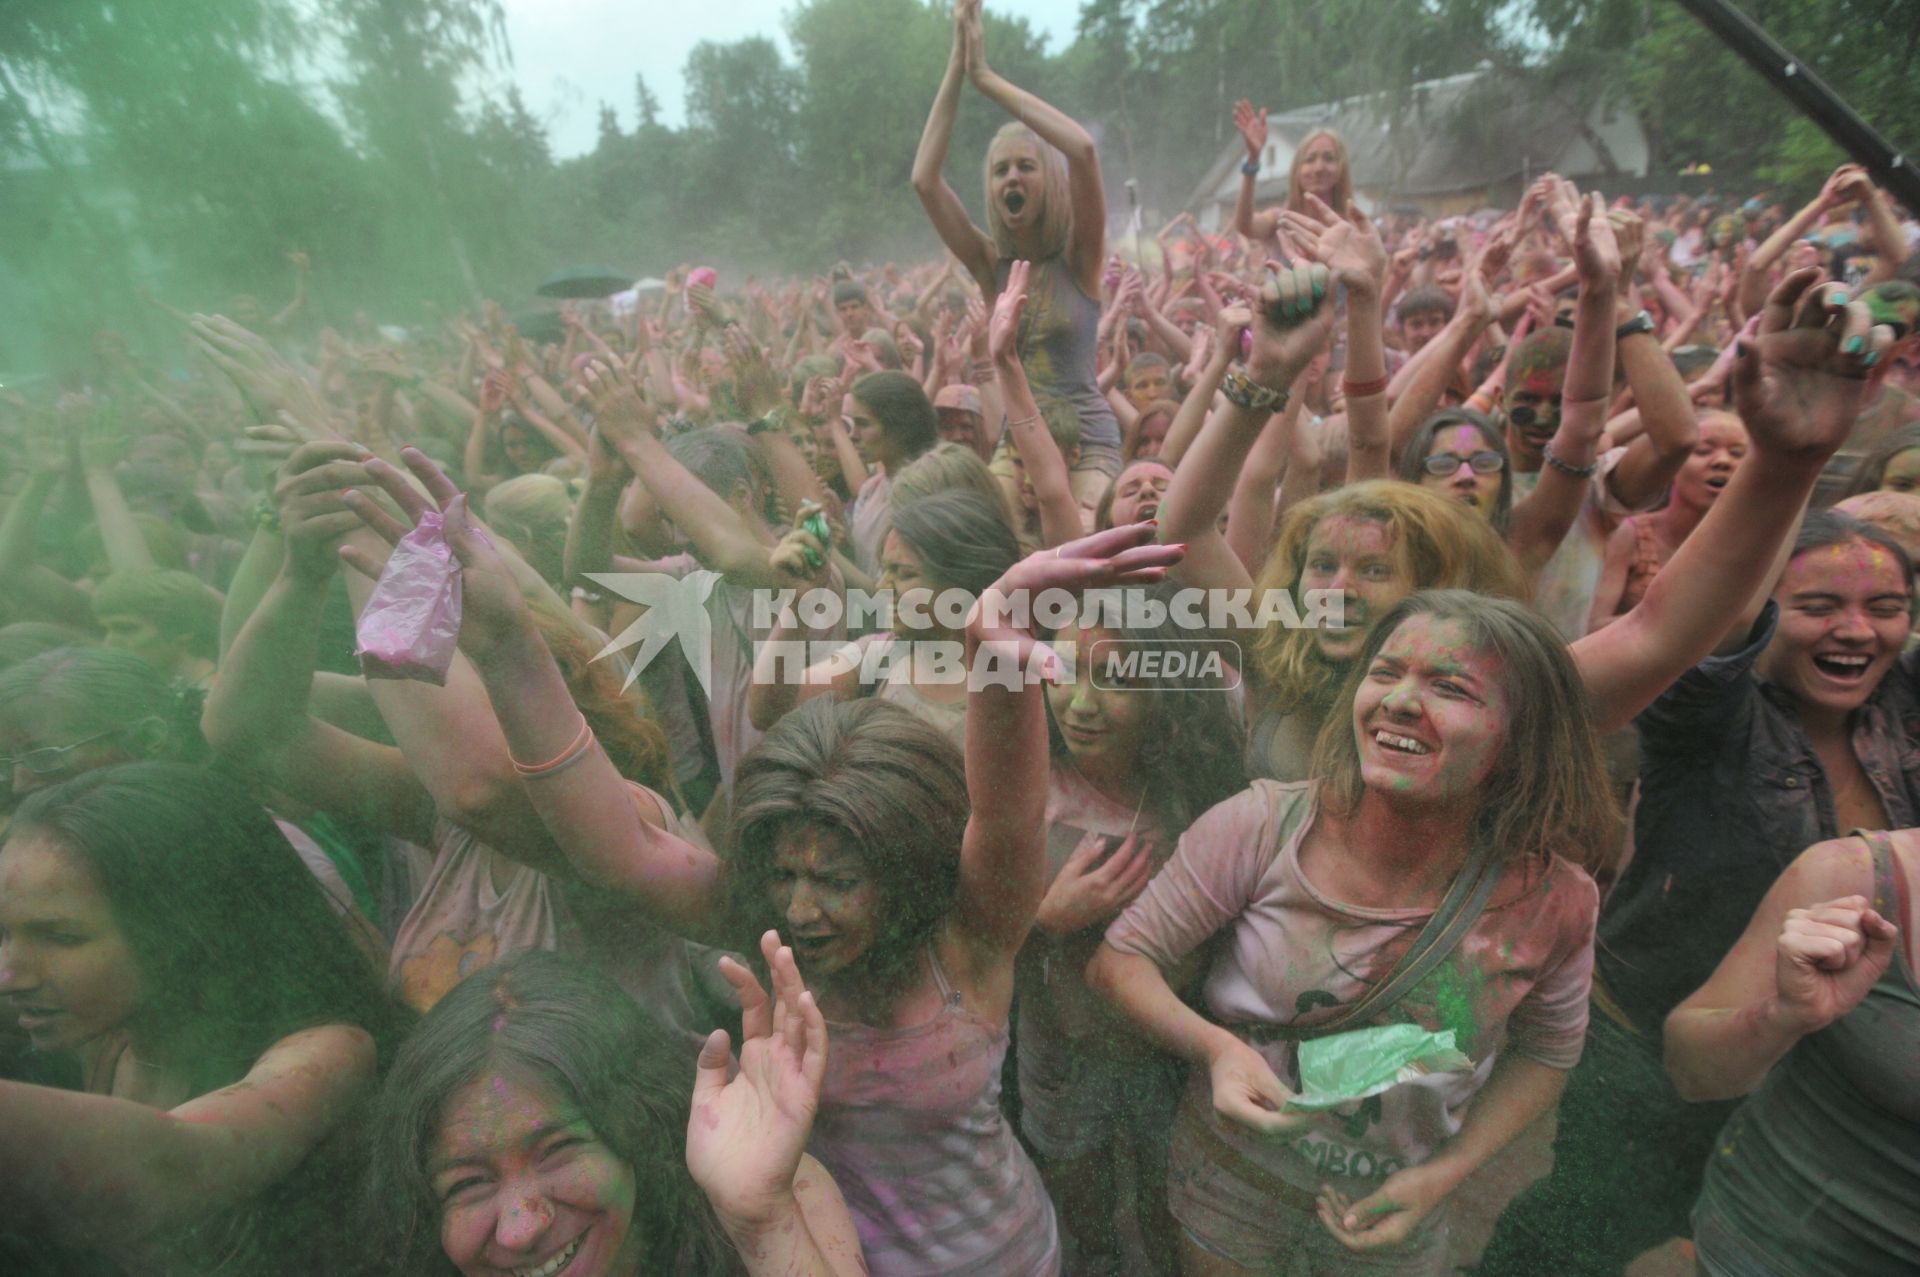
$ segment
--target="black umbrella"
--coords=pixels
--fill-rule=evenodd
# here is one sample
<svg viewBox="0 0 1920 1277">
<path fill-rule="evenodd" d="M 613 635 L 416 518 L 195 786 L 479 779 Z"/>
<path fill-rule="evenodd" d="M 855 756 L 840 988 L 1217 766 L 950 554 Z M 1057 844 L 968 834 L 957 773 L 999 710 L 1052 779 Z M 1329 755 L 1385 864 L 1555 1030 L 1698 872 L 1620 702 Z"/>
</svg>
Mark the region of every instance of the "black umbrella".
<svg viewBox="0 0 1920 1277">
<path fill-rule="evenodd" d="M 564 269 L 550 276 L 537 287 L 537 294 L 545 297 L 575 299 L 600 299 L 630 288 L 635 280 L 633 276 L 608 268 L 596 266 L 577 266 Z"/>
</svg>

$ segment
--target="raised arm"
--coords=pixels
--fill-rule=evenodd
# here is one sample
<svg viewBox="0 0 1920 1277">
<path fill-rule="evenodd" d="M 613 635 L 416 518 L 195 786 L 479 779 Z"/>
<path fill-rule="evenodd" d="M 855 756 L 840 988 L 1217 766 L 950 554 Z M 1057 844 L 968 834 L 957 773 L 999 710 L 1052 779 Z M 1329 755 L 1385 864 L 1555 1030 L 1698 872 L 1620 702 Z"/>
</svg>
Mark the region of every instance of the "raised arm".
<svg viewBox="0 0 1920 1277">
<path fill-rule="evenodd" d="M 1736 407 L 1752 439 L 1751 452 L 1704 520 L 1654 580 L 1641 604 L 1622 619 L 1572 646 L 1603 733 L 1625 725 L 1686 670 L 1707 656 L 1757 599 L 1826 461 L 1843 441 L 1857 414 L 1869 355 L 1891 346 L 1891 329 L 1873 325 L 1867 308 L 1838 285 L 1816 285 L 1816 269 L 1790 274 L 1768 299 L 1756 338 L 1744 343 L 1733 374 Z M 1856 337 L 1860 350 L 1845 352 Z"/>
<path fill-rule="evenodd" d="M 687 1165 L 742 1259 L 748 1277 L 851 1277 L 868 1272 L 851 1217 L 829 1173 L 804 1152 L 823 1088 L 829 1044 L 826 1023 L 800 976 L 792 952 L 769 930 L 760 943 L 774 989 L 772 998 L 748 969 L 730 956 L 720 959 L 720 970 L 738 994 L 742 1010 L 742 1043 L 736 1067 L 725 1031 L 716 1029 L 700 1052 L 687 1135 Z"/>
<path fill-rule="evenodd" d="M 1068 115 L 994 72 L 987 62 L 980 0 L 956 0 L 956 21 L 963 10 L 967 28 L 965 42 L 966 72 L 977 89 L 1065 156 L 1073 227 L 1065 252 L 1066 263 L 1088 296 L 1098 296 L 1101 270 L 1105 252 L 1105 199 L 1096 145 L 1085 129 Z"/>
<path fill-rule="evenodd" d="M 1611 224 L 1597 197 L 1589 194 L 1576 212 L 1567 214 L 1576 219 L 1573 247 L 1581 284 L 1574 332 L 1565 375 L 1561 418 L 1547 449 L 1548 460 L 1531 494 L 1514 509 L 1507 539 L 1528 575 L 1537 574 L 1559 547 L 1583 504 L 1606 422 L 1611 393 L 1615 332 L 1615 301 L 1620 259 Z M 1562 194 L 1569 205 L 1572 197 L 1569 185 Z"/>
<path fill-rule="evenodd" d="M 1058 657 L 1036 651 L 1037 638 L 1012 624 L 1043 591 L 1148 583 L 1164 579 L 1168 567 L 1179 560 L 1183 547 L 1154 544 L 1151 523 L 1117 527 L 1026 558 L 984 592 L 970 615 L 966 631 L 966 656 L 969 672 L 965 737 L 966 780 L 972 809 L 964 835 L 953 925 L 964 941 L 978 977 L 1010 957 L 1024 943 L 1045 892 L 1048 874 L 1045 840 L 1049 755 L 1044 687 L 1026 672 L 1036 664 L 1057 664 Z"/>
<path fill-rule="evenodd" d="M 1282 221 L 1305 255 L 1325 265 L 1346 292 L 1348 344 L 1345 374 L 1345 407 L 1348 421 L 1349 457 L 1345 481 L 1351 483 L 1390 476 L 1390 457 L 1382 303 L 1387 257 L 1383 242 L 1363 212 L 1356 207 L 1344 218 L 1317 197 L 1309 194 L 1307 213 L 1283 212 Z"/>
<path fill-rule="evenodd" d="M 997 300 L 990 323 L 989 347 L 1008 416 L 1007 429 L 1036 493 L 1043 541 L 1050 548 L 1078 539 L 1082 531 L 1079 508 L 1071 490 L 1068 466 L 1033 398 L 1019 356 L 1017 339 L 1021 314 L 1025 306 L 1031 263 L 1016 261 L 1012 266 L 1006 288 Z"/>
<path fill-rule="evenodd" d="M 790 584 L 770 564 L 771 547 L 762 540 L 746 517 L 677 460 L 653 431 L 655 418 L 621 367 L 596 363 L 583 373 L 592 399 L 597 427 L 645 485 L 667 517 L 693 541 L 699 560 L 706 566 L 751 587 Z"/>
<path fill-rule="evenodd" d="M 461 564 L 464 608 L 460 645 L 481 679 L 523 791 L 575 873 L 590 884 L 627 897 L 662 924 L 686 936 L 720 938 L 719 863 L 711 853 L 680 839 L 648 818 L 589 730 L 535 624 L 511 572 L 494 548 L 468 521 L 466 499 L 424 454 L 407 448 L 402 457 L 443 512 L 447 541 Z M 413 519 L 430 507 L 399 473 L 375 459 L 365 468 Z M 362 519 L 386 537 L 397 538 L 406 528 L 359 493 L 344 498 Z M 363 551 L 348 549 L 356 566 L 373 567 Z"/>
<path fill-rule="evenodd" d="M 1177 467 L 1159 515 L 1162 540 L 1188 544 L 1188 558 L 1178 575 L 1183 584 L 1206 588 L 1242 589 L 1252 585 L 1250 574 L 1230 550 L 1217 528 L 1218 516 L 1232 495 L 1236 476 L 1271 415 L 1286 404 L 1290 386 L 1329 337 L 1333 308 L 1324 304 L 1331 290 L 1327 268 L 1317 265 L 1269 274 L 1252 327 L 1252 345 L 1244 374 L 1222 379 L 1227 401 L 1214 412 Z M 1228 350 L 1239 350 L 1238 333 L 1221 344 Z"/>
<path fill-rule="evenodd" d="M 337 566 L 336 544 L 360 523 L 340 500 L 337 490 L 352 480 L 361 459 L 351 445 L 339 441 L 305 444 L 289 463 L 289 475 L 275 495 L 287 547 L 277 576 L 245 618 L 225 654 L 202 714 L 201 730 L 216 753 L 316 807 L 350 815 L 395 836 L 423 843 L 431 835 L 434 801 L 398 749 L 349 734 L 314 718 L 309 711 L 322 613 Z"/>
<path fill-rule="evenodd" d="M 1856 165 L 1848 164 L 1840 167 L 1831 174 L 1814 200 L 1789 217 L 1749 256 L 1743 267 L 1738 284 L 1738 299 L 1743 312 L 1752 313 L 1765 303 L 1771 270 L 1786 254 L 1789 248 L 1815 226 L 1826 211 L 1844 198 L 1842 193 L 1854 172 L 1865 173 Z"/>
<path fill-rule="evenodd" d="M 1254 206 L 1258 170 L 1262 164 L 1268 133 L 1267 110 L 1263 107 L 1256 112 L 1246 99 L 1235 102 L 1234 113 L 1235 126 L 1246 144 L 1247 158 L 1241 170 L 1242 178 L 1236 199 L 1233 226 L 1238 233 L 1257 244 L 1263 244 L 1272 239 L 1280 221 L 1279 212 L 1256 213 Z"/>
<path fill-rule="evenodd" d="M 919 144 L 912 170 L 912 187 L 944 244 L 963 265 L 989 300 L 997 296 L 995 273 L 996 252 L 989 236 L 972 222 L 962 202 L 944 178 L 944 168 L 966 73 L 964 45 L 968 37 L 963 2 L 955 3 L 951 53 Z"/>
<path fill-rule="evenodd" d="M 1670 1013 L 1662 1033 L 1666 1068 L 1682 1098 L 1694 1102 L 1738 1098 L 1756 1090 L 1772 1067 L 1805 1036 L 1820 1031 L 1858 1006 L 1893 961 L 1900 920 L 1883 917 L 1869 906 L 1875 882 L 1872 856 L 1862 839 L 1846 838 L 1818 844 L 1804 851 L 1772 885 L 1742 935 L 1706 983 Z"/>
</svg>

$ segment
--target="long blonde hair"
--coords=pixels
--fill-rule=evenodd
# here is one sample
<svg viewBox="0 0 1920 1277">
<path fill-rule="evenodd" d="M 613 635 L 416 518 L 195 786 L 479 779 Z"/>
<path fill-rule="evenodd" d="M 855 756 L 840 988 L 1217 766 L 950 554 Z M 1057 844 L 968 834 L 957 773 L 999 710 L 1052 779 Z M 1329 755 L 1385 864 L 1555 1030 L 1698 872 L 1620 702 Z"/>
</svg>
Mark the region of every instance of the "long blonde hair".
<svg viewBox="0 0 1920 1277">
<path fill-rule="evenodd" d="M 1310 133 L 1294 152 L 1289 174 L 1286 208 L 1298 212 L 1305 212 L 1304 193 L 1300 179 L 1300 169 L 1304 158 L 1315 140 L 1323 137 L 1332 142 L 1340 165 L 1340 174 L 1334 192 L 1335 199 L 1331 202 L 1336 213 L 1347 214 L 1352 206 L 1353 186 L 1349 153 L 1343 139 L 1331 129 L 1322 128 Z"/>
<path fill-rule="evenodd" d="M 1256 599 L 1275 589 L 1294 594 L 1296 609 L 1302 604 L 1296 593 L 1314 527 L 1329 517 L 1344 516 L 1372 520 L 1384 525 L 1395 545 L 1406 545 L 1416 589 L 1458 588 L 1515 600 L 1526 599 L 1525 579 L 1517 562 L 1489 523 L 1457 503 L 1410 484 L 1393 480 L 1375 480 L 1346 486 L 1299 503 L 1287 511 L 1255 588 Z M 1260 678 L 1262 707 L 1288 714 L 1313 701 L 1324 702 L 1338 673 L 1320 659 L 1312 628 L 1272 625 L 1253 639 L 1251 661 Z"/>
<path fill-rule="evenodd" d="M 1035 223 L 1037 244 L 1031 249 L 1031 260 L 1044 260 L 1064 251 L 1072 230 L 1072 206 L 1068 190 L 1065 156 L 1023 123 L 1012 121 L 1003 126 L 995 135 L 988 149 L 983 166 L 983 183 L 988 230 L 1000 259 L 1013 259 L 1024 255 L 1004 221 L 1003 211 L 993 196 L 993 167 L 997 154 L 1006 143 L 1017 139 L 1030 142 L 1038 154 L 1043 183 L 1038 195 L 1040 206 Z"/>
</svg>

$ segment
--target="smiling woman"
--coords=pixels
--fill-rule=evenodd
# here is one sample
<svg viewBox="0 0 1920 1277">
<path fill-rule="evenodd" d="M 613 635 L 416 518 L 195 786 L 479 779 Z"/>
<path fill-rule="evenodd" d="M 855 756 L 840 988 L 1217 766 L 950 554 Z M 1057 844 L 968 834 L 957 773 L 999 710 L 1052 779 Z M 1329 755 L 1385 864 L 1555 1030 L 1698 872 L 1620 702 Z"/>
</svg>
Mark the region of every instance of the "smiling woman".
<svg viewBox="0 0 1920 1277">
<path fill-rule="evenodd" d="M 690 1137 L 688 1115 L 697 1097 L 675 1039 L 606 978 L 554 953 L 525 954 L 477 972 L 440 1001 L 405 1040 L 381 1097 L 368 1198 L 394 1270 L 418 1274 L 455 1271 L 468 1277 L 635 1277 L 654 1273 L 761 1274 L 774 1270 L 738 1216 L 727 1192 L 705 1197 L 688 1163 L 709 1151 Z M 854 1269 L 858 1255 L 844 1207 L 825 1172 L 800 1152 L 811 1110 L 765 1118 L 754 1130 L 755 1150 L 732 1149 L 728 1175 L 736 1184 L 765 1170 L 769 1196 L 797 1213 L 801 1233 Z M 731 1114 L 710 1107 L 694 1130 L 711 1144 Z M 791 956 L 775 954 L 776 984 L 794 975 Z M 716 1063 L 725 1075 L 724 1039 Z"/>
</svg>

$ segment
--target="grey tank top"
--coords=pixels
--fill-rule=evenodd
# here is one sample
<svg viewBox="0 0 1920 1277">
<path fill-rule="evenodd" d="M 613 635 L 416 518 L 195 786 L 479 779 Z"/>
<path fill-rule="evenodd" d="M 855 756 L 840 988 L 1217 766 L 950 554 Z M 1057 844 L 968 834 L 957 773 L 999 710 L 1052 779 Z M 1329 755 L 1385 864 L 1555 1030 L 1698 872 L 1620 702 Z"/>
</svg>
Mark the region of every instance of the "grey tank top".
<svg viewBox="0 0 1920 1277">
<path fill-rule="evenodd" d="M 1920 995 L 1902 931 L 1891 966 L 1858 1007 L 1825 1029 L 1801 1039 L 1730 1119 L 1711 1156 L 1695 1218 L 1701 1265 L 1710 1273 L 1768 1273 L 1783 1277 L 1877 1277 L 1920 1273 Z M 1889 920 L 1905 920 L 1905 888 L 1886 833 L 1857 833 L 1872 848 L 1875 872 L 1874 908 Z"/>
<path fill-rule="evenodd" d="M 1098 299 L 1086 295 L 1064 261 L 1062 254 L 1034 263 L 1029 282 L 1029 298 L 1021 320 L 1018 347 L 1024 370 L 1035 391 L 1061 398 L 1073 406 L 1082 424 L 1082 446 L 1101 445 L 1117 448 L 1122 440 L 1117 419 L 1097 384 L 1097 336 L 1102 307 Z M 1012 262 L 1003 258 L 994 266 L 997 285 L 1004 289 Z"/>
</svg>

